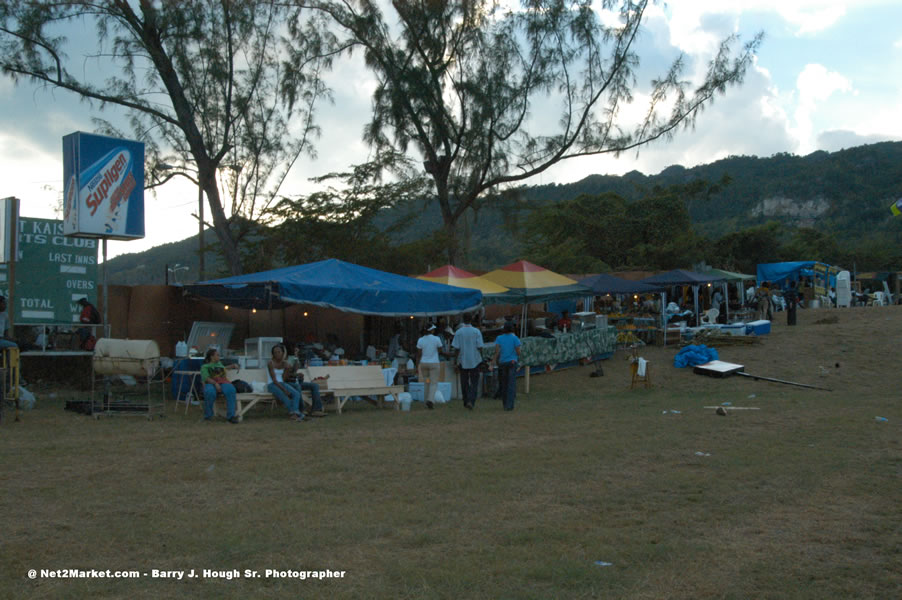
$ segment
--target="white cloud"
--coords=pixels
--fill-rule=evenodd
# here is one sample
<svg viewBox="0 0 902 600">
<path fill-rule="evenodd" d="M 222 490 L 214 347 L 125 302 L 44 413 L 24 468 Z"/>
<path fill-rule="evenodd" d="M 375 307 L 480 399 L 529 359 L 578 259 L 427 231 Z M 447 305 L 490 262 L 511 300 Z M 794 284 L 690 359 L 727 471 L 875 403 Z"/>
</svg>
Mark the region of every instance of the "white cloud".
<svg viewBox="0 0 902 600">
<path fill-rule="evenodd" d="M 852 0 L 739 0 L 694 0 L 690 2 L 674 3 L 666 8 L 655 8 L 648 11 L 649 17 L 669 14 L 670 42 L 687 53 L 712 53 L 721 38 L 737 29 L 740 15 L 744 13 L 776 14 L 788 24 L 797 36 L 810 35 L 827 29 L 838 23 L 846 14 L 849 7 L 861 5 L 860 0 L 853 4 Z"/>
<path fill-rule="evenodd" d="M 894 42 L 893 45 L 894 48 L 902 48 L 902 38 L 900 38 L 900 39 Z"/>
<path fill-rule="evenodd" d="M 719 97 L 699 115 L 695 128 L 679 131 L 672 142 L 657 142 L 616 158 L 606 155 L 569 160 L 558 164 L 543 176 L 529 181 L 530 185 L 555 182 L 573 182 L 593 174 L 622 174 L 636 169 L 648 175 L 655 174 L 674 164 L 690 167 L 714 162 L 732 155 L 769 156 L 779 152 L 793 152 L 797 149 L 795 141 L 789 133 L 789 119 L 782 106 L 782 102 L 767 70 L 756 66 L 750 70 L 742 87 L 729 90 L 725 96 Z"/>
<path fill-rule="evenodd" d="M 829 28 L 839 21 L 846 13 L 846 6 L 848 2 L 841 1 L 829 2 L 820 1 L 806 2 L 797 1 L 790 2 L 777 2 L 775 8 L 777 13 L 796 28 L 796 34 L 801 36 L 818 32 Z"/>
<path fill-rule="evenodd" d="M 795 121 L 794 133 L 799 142 L 801 153 L 807 153 L 816 149 L 816 142 L 813 127 L 813 117 L 819 105 L 824 102 L 836 92 L 853 92 L 851 81 L 837 72 L 831 71 L 819 64 L 807 64 L 797 77 L 796 86 L 798 94 L 797 104 L 794 115 Z"/>
</svg>

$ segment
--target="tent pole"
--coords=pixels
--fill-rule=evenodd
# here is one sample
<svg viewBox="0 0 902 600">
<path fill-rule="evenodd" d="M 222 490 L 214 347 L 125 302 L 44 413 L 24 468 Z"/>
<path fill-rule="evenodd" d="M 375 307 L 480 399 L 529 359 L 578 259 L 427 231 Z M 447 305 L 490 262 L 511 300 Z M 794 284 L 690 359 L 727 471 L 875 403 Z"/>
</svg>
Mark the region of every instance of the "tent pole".
<svg viewBox="0 0 902 600">
<path fill-rule="evenodd" d="M 728 284 L 725 280 L 722 285 L 723 286 L 724 298 L 725 323 L 729 324 L 730 321 L 729 316 L 729 293 Z"/>
<path fill-rule="evenodd" d="M 697 328 L 699 325 L 699 310 L 698 297 L 699 287 L 697 284 L 692 286 L 694 298 L 694 306 L 696 319 L 695 323 Z"/>
<path fill-rule="evenodd" d="M 667 336 L 667 329 L 668 327 L 666 310 L 667 302 L 667 294 L 665 290 L 661 292 L 662 297 L 661 314 L 662 325 L 663 333 L 662 340 L 663 338 L 663 345 L 666 346 Z"/>
</svg>

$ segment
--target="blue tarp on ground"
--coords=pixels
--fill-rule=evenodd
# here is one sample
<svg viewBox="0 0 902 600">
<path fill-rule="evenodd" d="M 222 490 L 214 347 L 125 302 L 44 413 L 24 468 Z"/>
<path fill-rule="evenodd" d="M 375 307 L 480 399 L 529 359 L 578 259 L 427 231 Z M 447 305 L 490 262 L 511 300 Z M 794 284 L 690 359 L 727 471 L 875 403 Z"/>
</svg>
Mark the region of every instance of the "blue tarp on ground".
<svg viewBox="0 0 902 600">
<path fill-rule="evenodd" d="M 683 368 L 689 366 L 697 366 L 715 360 L 719 360 L 718 352 L 714 348 L 710 348 L 704 345 L 688 345 L 681 349 L 674 357 L 674 366 L 678 368 Z"/>
<path fill-rule="evenodd" d="M 477 308 L 482 300 L 482 293 L 478 290 L 450 286 L 385 272 L 333 259 L 257 273 L 207 281 L 183 287 L 187 293 L 239 308 L 271 309 L 284 307 L 290 304 L 311 304 L 359 314 L 390 316 L 428 316 L 466 312 Z"/>
</svg>

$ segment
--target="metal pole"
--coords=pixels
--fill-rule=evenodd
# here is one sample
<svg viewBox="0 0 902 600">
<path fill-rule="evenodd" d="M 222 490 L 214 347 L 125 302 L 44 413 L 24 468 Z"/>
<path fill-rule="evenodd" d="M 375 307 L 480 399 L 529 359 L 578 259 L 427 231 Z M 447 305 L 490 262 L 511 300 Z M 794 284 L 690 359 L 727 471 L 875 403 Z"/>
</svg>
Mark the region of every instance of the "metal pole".
<svg viewBox="0 0 902 600">
<path fill-rule="evenodd" d="M 736 374 L 745 377 L 752 378 L 755 380 L 760 380 L 784 384 L 806 388 L 827 391 L 832 391 L 832 389 L 806 384 L 798 383 L 780 379 L 754 375 L 741 371 L 737 371 Z"/>
<path fill-rule="evenodd" d="M 7 307 L 9 334 L 11 339 L 16 339 L 14 328 L 15 310 L 16 264 L 18 260 L 18 254 L 19 222 L 18 218 L 19 208 L 19 200 L 16 198 L 12 198 L 12 211 L 10 229 L 12 235 L 11 244 L 11 254 L 9 258 L 8 277 L 9 277 Z M 18 395 L 16 395 L 17 401 L 18 404 Z M 4 333 L 0 331 L 0 336 Z"/>
<path fill-rule="evenodd" d="M 204 281 L 205 276 L 204 238 L 203 240 L 204 228 L 204 214 L 203 191 L 203 187 L 201 181 L 200 174 L 198 171 L 198 206 L 199 228 L 198 240 L 199 254 L 199 276 L 198 281 Z"/>
<path fill-rule="evenodd" d="M 104 237 L 102 241 L 103 262 L 102 265 L 103 297 L 103 332 L 106 337 L 110 337 L 111 334 L 108 317 L 108 291 L 107 266 L 107 238 Z M 96 336 L 96 330 L 94 332 Z"/>
</svg>

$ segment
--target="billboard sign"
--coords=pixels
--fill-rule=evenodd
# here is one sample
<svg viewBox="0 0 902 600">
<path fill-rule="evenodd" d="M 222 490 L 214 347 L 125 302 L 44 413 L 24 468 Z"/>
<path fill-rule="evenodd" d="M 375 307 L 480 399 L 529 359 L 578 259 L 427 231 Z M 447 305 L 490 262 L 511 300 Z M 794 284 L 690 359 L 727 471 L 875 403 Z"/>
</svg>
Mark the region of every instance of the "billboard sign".
<svg viewBox="0 0 902 600">
<path fill-rule="evenodd" d="M 144 143 L 79 132 L 63 136 L 64 190 L 64 235 L 71 236 L 126 240 L 144 237 Z"/>
<path fill-rule="evenodd" d="M 86 298 L 93 304 L 97 305 L 98 240 L 66 237 L 62 221 L 19 217 L 18 256 L 16 263 L 15 296 L 9 306 L 13 311 L 15 325 L 78 323 L 81 307 L 77 302 L 79 298 Z M 8 297 L 9 285 L 9 274 L 8 265 L 0 263 L 0 293 Z"/>
</svg>

